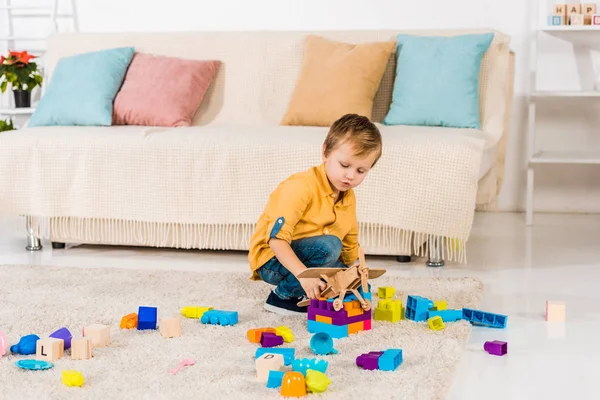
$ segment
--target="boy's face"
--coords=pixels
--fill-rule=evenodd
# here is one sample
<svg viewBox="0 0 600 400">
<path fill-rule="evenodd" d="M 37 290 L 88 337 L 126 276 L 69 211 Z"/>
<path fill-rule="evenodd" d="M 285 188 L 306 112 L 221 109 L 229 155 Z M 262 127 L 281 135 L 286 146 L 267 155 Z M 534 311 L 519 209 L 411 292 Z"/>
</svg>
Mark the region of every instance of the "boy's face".
<svg viewBox="0 0 600 400">
<path fill-rule="evenodd" d="M 374 152 L 361 158 L 355 156 L 354 145 L 344 142 L 334 150 L 326 157 L 324 153 L 325 148 L 323 146 L 323 152 L 322 156 L 327 176 L 333 188 L 336 192 L 342 192 L 356 187 L 361 184 L 375 161 L 377 154 Z"/>
</svg>

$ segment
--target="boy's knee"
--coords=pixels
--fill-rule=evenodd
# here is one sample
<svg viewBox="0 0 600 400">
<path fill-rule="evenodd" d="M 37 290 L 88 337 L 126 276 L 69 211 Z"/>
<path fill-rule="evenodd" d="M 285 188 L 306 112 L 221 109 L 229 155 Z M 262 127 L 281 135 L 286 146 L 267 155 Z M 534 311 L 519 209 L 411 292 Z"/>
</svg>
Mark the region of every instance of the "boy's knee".
<svg viewBox="0 0 600 400">
<path fill-rule="evenodd" d="M 324 235 L 322 242 L 322 250 L 324 254 L 323 264 L 330 264 L 336 262 L 340 257 L 343 245 L 341 241 L 338 237 L 331 235 Z"/>
</svg>

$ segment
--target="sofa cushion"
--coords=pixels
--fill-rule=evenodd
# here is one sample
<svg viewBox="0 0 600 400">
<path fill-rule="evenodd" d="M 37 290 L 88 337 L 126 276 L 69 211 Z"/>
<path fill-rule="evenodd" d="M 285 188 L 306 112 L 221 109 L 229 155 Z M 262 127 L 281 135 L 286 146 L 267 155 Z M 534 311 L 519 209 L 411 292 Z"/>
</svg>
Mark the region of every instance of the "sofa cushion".
<svg viewBox="0 0 600 400">
<path fill-rule="evenodd" d="M 138 52 L 134 56 L 126 75 L 121 89 L 115 99 L 113 117 L 113 123 L 117 125 L 135 125 L 177 127 L 182 126 L 190 126 L 193 118 L 209 87 L 220 65 L 219 61 L 190 60 L 174 57 L 159 56 Z"/>
<path fill-rule="evenodd" d="M 494 37 L 494 33 L 484 33 L 449 37 L 398 35 L 397 48 L 398 58 L 392 105 L 384 120 L 386 125 L 424 125 L 479 129 L 481 125 L 479 109 L 479 82 L 481 63 L 484 54 L 488 49 Z"/>
<path fill-rule="evenodd" d="M 122 47 L 74 55 L 69 57 L 61 58 L 57 64 L 51 80 L 34 113 L 27 124 L 31 127 L 57 125 L 110 126 L 112 122 L 113 103 L 134 53 L 134 47 Z"/>
<path fill-rule="evenodd" d="M 281 125 L 299 125 L 328 126 L 344 114 L 354 113 L 371 118 L 374 98 L 394 47 L 395 43 L 390 41 L 354 44 L 339 42 L 313 35 L 307 36 L 302 68 L 286 114 L 281 121 Z"/>
</svg>

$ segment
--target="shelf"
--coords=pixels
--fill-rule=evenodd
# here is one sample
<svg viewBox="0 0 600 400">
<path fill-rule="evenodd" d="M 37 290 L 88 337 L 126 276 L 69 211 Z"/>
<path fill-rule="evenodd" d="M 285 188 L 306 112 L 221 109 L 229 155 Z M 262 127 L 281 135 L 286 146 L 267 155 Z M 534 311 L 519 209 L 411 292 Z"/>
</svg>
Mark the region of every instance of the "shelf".
<svg viewBox="0 0 600 400">
<path fill-rule="evenodd" d="M 2 36 L 4 37 L 0 37 L 0 41 L 27 41 L 44 41 L 48 39 L 48 37 L 28 37 L 8 36 Z"/>
<path fill-rule="evenodd" d="M 561 31 L 567 32 L 590 31 L 600 31 L 600 25 L 549 25 L 547 26 L 542 26 L 538 28 L 538 31 Z"/>
<path fill-rule="evenodd" d="M 539 151 L 531 158 L 530 163 L 535 164 L 600 164 L 600 150 L 596 151 Z"/>
<path fill-rule="evenodd" d="M 531 94 L 532 97 L 600 97 L 600 91 L 589 90 L 591 91 L 536 91 Z"/>
<path fill-rule="evenodd" d="M 0 115 L 30 115 L 34 113 L 35 109 L 35 107 L 30 107 L 28 108 L 0 108 Z"/>
</svg>

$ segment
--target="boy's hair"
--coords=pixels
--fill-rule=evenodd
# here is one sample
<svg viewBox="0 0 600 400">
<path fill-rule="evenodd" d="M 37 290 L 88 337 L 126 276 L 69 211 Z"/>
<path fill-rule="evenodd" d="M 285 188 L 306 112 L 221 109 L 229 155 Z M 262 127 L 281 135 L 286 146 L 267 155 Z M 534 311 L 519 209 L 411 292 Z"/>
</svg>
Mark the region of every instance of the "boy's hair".
<svg viewBox="0 0 600 400">
<path fill-rule="evenodd" d="M 330 128 L 324 143 L 324 154 L 327 156 L 343 143 L 347 142 L 355 146 L 355 156 L 362 157 L 375 152 L 377 155 L 373 163 L 373 167 L 382 155 L 382 140 L 380 132 L 376 125 L 370 121 L 367 117 L 354 114 L 346 114 L 334 122 Z"/>
</svg>

